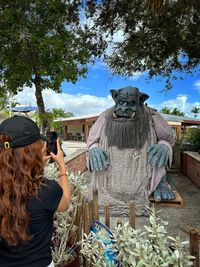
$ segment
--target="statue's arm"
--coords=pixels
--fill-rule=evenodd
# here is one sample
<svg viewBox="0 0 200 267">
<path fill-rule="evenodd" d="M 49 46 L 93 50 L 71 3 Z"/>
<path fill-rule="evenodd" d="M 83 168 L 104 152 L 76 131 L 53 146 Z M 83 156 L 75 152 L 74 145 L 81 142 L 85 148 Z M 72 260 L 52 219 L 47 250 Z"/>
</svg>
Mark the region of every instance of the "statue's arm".
<svg viewBox="0 0 200 267">
<path fill-rule="evenodd" d="M 170 126 L 160 114 L 156 112 L 152 115 L 152 117 L 153 127 L 157 137 L 157 143 L 155 144 L 150 145 L 149 149 L 148 150 L 148 160 L 150 164 L 154 167 L 160 167 L 164 166 L 166 167 L 171 165 L 172 159 L 172 146 L 174 143 L 174 138 L 172 130 Z"/>
<path fill-rule="evenodd" d="M 105 119 L 106 113 L 104 112 L 100 114 L 100 115 L 96 121 L 91 128 L 89 132 L 88 138 L 87 142 L 86 151 L 88 151 L 92 148 L 94 147 L 98 147 L 99 142 L 101 134 L 103 128 L 105 123 Z"/>
<path fill-rule="evenodd" d="M 154 127 L 157 137 L 157 144 L 150 146 L 149 150 L 150 150 L 148 157 L 152 166 L 154 166 L 152 174 L 151 185 L 151 192 L 154 192 L 154 197 L 155 201 L 168 200 L 175 199 L 176 195 L 175 194 L 169 185 L 166 178 L 166 172 L 165 167 L 170 167 L 172 160 L 173 151 L 172 153 L 172 147 L 175 141 L 174 135 L 170 126 L 160 114 L 156 113 L 156 114 L 152 116 L 153 120 Z"/>
<path fill-rule="evenodd" d="M 91 128 L 89 132 L 86 149 L 86 163 L 88 170 L 92 171 L 96 169 L 97 170 L 101 169 L 101 165 L 102 159 L 104 164 L 104 157 L 106 157 L 103 151 L 99 148 L 98 149 L 102 130 L 105 124 L 105 120 L 106 112 L 103 112 L 98 118 L 97 120 Z"/>
<path fill-rule="evenodd" d="M 167 123 L 167 122 L 159 113 L 155 112 L 156 113 L 152 115 L 153 122 L 155 133 L 156 131 L 157 140 L 160 141 L 164 141 L 168 142 L 170 146 L 173 146 L 175 141 L 175 139 L 172 130 L 171 126 Z"/>
</svg>

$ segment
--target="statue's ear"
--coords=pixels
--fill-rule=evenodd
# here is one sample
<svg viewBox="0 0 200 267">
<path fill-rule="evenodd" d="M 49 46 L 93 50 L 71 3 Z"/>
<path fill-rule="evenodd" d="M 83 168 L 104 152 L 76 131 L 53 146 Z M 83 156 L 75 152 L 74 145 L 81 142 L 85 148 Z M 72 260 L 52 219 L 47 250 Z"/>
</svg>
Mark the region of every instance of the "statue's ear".
<svg viewBox="0 0 200 267">
<path fill-rule="evenodd" d="M 140 100 L 139 98 L 140 104 L 143 104 L 145 101 L 146 100 L 150 97 L 148 95 L 144 93 L 140 93 Z"/>
<path fill-rule="evenodd" d="M 114 101 L 116 102 L 118 94 L 119 94 L 117 90 L 112 90 L 114 89 L 110 90 L 110 92 Z"/>
</svg>

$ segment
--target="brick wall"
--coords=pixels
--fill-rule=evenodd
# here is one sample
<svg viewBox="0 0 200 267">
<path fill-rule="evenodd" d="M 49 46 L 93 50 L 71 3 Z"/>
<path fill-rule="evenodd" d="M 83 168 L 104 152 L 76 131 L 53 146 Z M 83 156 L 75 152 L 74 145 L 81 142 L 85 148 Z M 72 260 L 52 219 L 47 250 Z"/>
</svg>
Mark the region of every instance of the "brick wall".
<svg viewBox="0 0 200 267">
<path fill-rule="evenodd" d="M 86 170 L 86 156 L 85 152 L 81 152 L 80 154 L 76 154 L 75 156 L 70 159 L 66 161 L 66 165 L 68 172 L 73 172 L 75 174 L 79 172 L 82 173 Z"/>
<path fill-rule="evenodd" d="M 196 185 L 200 188 L 200 155 L 196 152 L 184 152 L 182 156 L 182 173 L 186 176 Z"/>
</svg>

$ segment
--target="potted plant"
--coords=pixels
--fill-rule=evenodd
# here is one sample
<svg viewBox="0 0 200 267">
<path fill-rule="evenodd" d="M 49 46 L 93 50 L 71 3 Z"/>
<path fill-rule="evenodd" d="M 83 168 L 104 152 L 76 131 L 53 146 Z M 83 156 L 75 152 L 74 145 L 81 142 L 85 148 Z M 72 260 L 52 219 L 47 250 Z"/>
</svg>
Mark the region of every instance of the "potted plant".
<svg viewBox="0 0 200 267">
<path fill-rule="evenodd" d="M 114 266 L 123 267 L 180 267 L 192 266 L 194 257 L 189 255 L 188 254 L 185 249 L 186 242 L 182 242 L 179 237 L 174 238 L 167 235 L 166 226 L 167 222 L 161 220 L 157 215 L 156 209 L 150 209 L 149 225 L 145 225 L 145 231 L 142 232 L 140 229 L 135 230 L 126 223 L 123 225 L 118 225 L 113 232 L 111 237 L 113 241 L 108 243 L 105 247 L 105 242 L 102 242 L 102 232 L 91 232 L 88 236 L 85 235 L 81 252 L 83 255 L 92 266 L 99 267 L 110 267 Z M 107 254 L 108 250 L 116 255 L 114 260 L 110 261 Z"/>
<path fill-rule="evenodd" d="M 79 266 L 79 244 L 76 239 L 77 226 L 75 223 L 75 219 L 78 208 L 82 205 L 82 202 L 85 197 L 87 193 L 87 186 L 85 181 L 83 177 L 80 173 L 76 174 L 71 173 L 68 174 L 69 182 L 71 190 L 71 200 L 69 209 L 65 212 L 59 213 L 58 211 L 55 215 L 54 226 L 54 230 L 52 240 L 52 251 L 53 259 L 55 266 L 62 267 L 74 267 Z M 55 181 L 58 176 L 57 166 L 53 163 L 46 165 L 44 175 L 50 179 L 55 179 Z"/>
</svg>

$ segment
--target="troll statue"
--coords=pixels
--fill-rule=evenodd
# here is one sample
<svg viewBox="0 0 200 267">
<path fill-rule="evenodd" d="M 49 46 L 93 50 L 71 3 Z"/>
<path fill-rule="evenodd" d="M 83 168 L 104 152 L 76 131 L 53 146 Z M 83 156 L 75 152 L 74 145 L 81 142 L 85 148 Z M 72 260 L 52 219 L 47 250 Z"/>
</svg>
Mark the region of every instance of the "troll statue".
<svg viewBox="0 0 200 267">
<path fill-rule="evenodd" d="M 87 146 L 87 159 L 88 167 L 92 174 L 91 188 L 98 190 L 100 204 L 108 203 L 113 209 L 113 213 L 120 213 L 124 207 L 131 203 L 135 204 L 137 216 L 147 215 L 147 207 L 149 204 L 149 197 L 152 192 L 156 201 L 175 199 L 175 195 L 168 183 L 166 177 L 166 167 L 170 166 L 172 159 L 172 147 L 174 140 L 171 128 L 161 115 L 153 109 L 143 103 L 149 97 L 146 93 L 141 93 L 137 87 L 126 87 L 118 90 L 111 90 L 112 97 L 115 103 L 115 105 L 101 114 L 90 130 Z"/>
</svg>

